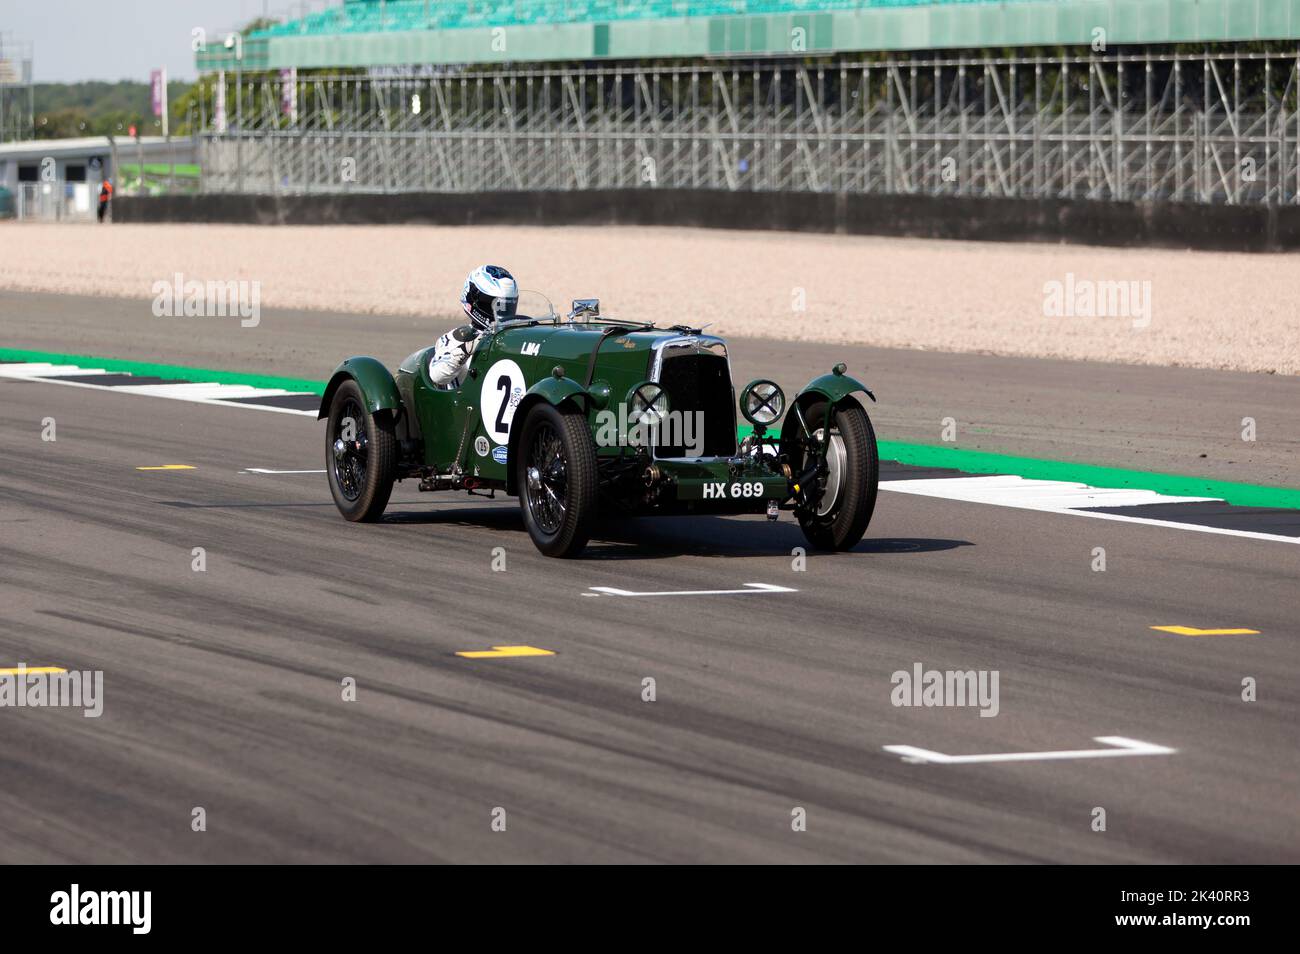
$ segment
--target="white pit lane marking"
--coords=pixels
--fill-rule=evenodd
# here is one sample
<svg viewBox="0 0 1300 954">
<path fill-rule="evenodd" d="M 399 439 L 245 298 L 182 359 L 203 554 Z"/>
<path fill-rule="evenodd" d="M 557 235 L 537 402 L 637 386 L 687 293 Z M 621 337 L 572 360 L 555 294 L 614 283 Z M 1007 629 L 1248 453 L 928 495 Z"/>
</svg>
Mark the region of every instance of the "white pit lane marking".
<svg viewBox="0 0 1300 954">
<path fill-rule="evenodd" d="M 884 745 L 884 750 L 900 756 L 906 761 L 916 763 L 943 764 L 964 764 L 1006 762 L 1064 760 L 1104 758 L 1175 754 L 1176 749 L 1119 736 L 1093 737 L 1095 741 L 1111 747 L 1102 749 L 1065 750 L 1036 752 L 983 754 L 954 756 L 906 745 Z"/>
<path fill-rule="evenodd" d="M 1146 490 L 1101 488 L 1065 481 L 1034 480 L 1012 475 L 998 475 L 906 480 L 880 481 L 880 490 L 968 502 L 1071 515 L 1206 533 L 1295 544 L 1300 544 L 1298 537 L 1200 525 L 1146 517 L 1094 512 L 1080 508 L 1097 507 L 1124 507 L 1151 504 L 1218 501 L 1219 498 L 1170 496 Z"/>
<path fill-rule="evenodd" d="M 222 399 L 281 396 L 304 392 L 295 392 L 279 389 L 258 388 L 253 386 L 210 383 L 186 383 L 182 384 L 122 385 L 114 386 L 112 390 L 128 393 L 185 400 L 206 399 Z"/>
<path fill-rule="evenodd" d="M 684 591 L 631 591 L 613 587 L 597 586 L 588 587 L 590 590 L 609 595 L 631 597 L 660 596 L 683 596 L 776 593 L 789 593 L 798 592 L 797 589 L 762 583 L 746 583 L 742 589 L 731 589 Z"/>
<path fill-rule="evenodd" d="M 103 369 L 91 368 L 83 368 L 72 365 L 55 365 L 47 363 L 20 363 L 18 364 L 0 364 L 0 377 L 19 378 L 49 378 L 67 375 L 105 375 L 117 372 L 109 372 Z"/>
<path fill-rule="evenodd" d="M 102 369 L 88 369 L 70 365 L 55 365 L 44 363 L 0 364 L 0 377 L 144 396 L 186 401 L 193 403 L 316 417 L 318 411 L 245 403 L 236 403 L 229 398 L 264 398 L 310 393 L 241 385 L 194 382 L 176 385 L 105 385 L 89 382 L 61 380 L 62 376 L 125 374 L 130 372 L 109 372 Z"/>
<path fill-rule="evenodd" d="M 1167 496 L 1149 490 L 1131 489 L 1095 488 L 1082 483 L 1063 481 L 1029 479 L 1013 475 L 997 475 L 886 481 L 882 481 L 879 486 L 884 490 L 1029 509 L 1057 511 L 1091 507 L 1121 507 L 1163 503 L 1208 502 L 1219 498 Z"/>
<path fill-rule="evenodd" d="M 282 470 L 262 468 L 247 468 L 239 472 L 246 474 L 271 475 L 294 475 L 323 474 L 327 472 L 323 469 L 291 470 Z"/>
</svg>

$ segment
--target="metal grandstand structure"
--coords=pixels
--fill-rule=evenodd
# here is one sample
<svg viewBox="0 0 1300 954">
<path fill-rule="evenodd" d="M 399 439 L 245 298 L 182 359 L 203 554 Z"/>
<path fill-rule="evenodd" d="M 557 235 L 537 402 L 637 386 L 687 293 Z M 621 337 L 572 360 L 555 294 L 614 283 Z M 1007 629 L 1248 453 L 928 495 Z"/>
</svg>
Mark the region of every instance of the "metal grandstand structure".
<svg viewBox="0 0 1300 954">
<path fill-rule="evenodd" d="M 352 74 L 208 76 L 205 83 L 225 83 L 226 122 L 219 127 L 210 120 L 200 148 L 207 191 L 295 193 L 354 191 L 393 192 L 668 188 L 1135 200 L 1156 199 L 1234 204 L 1300 202 L 1300 50 L 1257 54 L 1230 48 L 1193 54 L 1144 52 L 1059 56 L 838 56 L 815 61 L 778 58 L 649 65 L 548 65 L 464 68 L 373 69 Z"/>
</svg>

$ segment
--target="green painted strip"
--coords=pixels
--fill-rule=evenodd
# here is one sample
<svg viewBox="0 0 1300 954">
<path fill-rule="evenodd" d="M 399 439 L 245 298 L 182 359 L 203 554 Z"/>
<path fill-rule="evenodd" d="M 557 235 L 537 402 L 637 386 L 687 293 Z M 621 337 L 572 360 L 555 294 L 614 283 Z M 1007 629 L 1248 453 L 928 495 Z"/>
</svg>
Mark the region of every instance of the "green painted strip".
<svg viewBox="0 0 1300 954">
<path fill-rule="evenodd" d="M 1174 496 L 1213 497 L 1240 506 L 1300 509 L 1300 489 L 1259 485 L 1153 472 L 1146 472 L 1072 462 L 1047 460 L 975 451 L 958 448 L 879 440 L 878 445 L 880 458 L 910 465 L 952 469 L 975 474 L 1009 474 L 1031 479 L 1071 481 L 1099 488 L 1141 489 Z M 744 425 L 739 429 L 741 439 L 753 431 L 751 427 Z M 769 429 L 768 434 L 773 439 L 779 437 L 779 432 Z"/>
<path fill-rule="evenodd" d="M 1215 497 L 1240 506 L 1300 509 L 1300 488 L 1276 487 L 1077 463 L 1012 456 L 950 447 L 887 441 L 878 441 L 880 458 L 917 466 L 948 468 L 976 474 L 1014 474 L 1025 478 L 1071 481 L 1101 488 L 1143 489 L 1175 496 Z M 83 355 L 0 348 L 0 360 L 67 364 L 135 374 L 225 384 L 239 384 L 322 395 L 327 382 L 322 381 L 140 362 Z M 751 427 L 742 424 L 738 434 L 742 438 L 753 432 Z M 769 429 L 768 436 L 777 440 L 780 431 Z"/>
<path fill-rule="evenodd" d="M 1300 509 L 1300 489 L 1276 487 L 1077 463 L 1012 456 L 948 447 L 879 441 L 879 453 L 882 458 L 918 466 L 951 468 L 971 473 L 984 474 L 996 473 L 1017 475 L 1026 478 L 1077 482 L 1100 488 L 1143 489 L 1174 496 L 1194 496 L 1218 498 L 1239 506 Z"/>
<path fill-rule="evenodd" d="M 73 365 L 89 368 L 101 368 L 106 371 L 124 372 L 144 376 L 182 379 L 195 382 L 245 385 L 323 395 L 326 382 L 259 374 L 224 371 L 99 357 L 95 356 L 0 348 L 0 360 Z"/>
</svg>

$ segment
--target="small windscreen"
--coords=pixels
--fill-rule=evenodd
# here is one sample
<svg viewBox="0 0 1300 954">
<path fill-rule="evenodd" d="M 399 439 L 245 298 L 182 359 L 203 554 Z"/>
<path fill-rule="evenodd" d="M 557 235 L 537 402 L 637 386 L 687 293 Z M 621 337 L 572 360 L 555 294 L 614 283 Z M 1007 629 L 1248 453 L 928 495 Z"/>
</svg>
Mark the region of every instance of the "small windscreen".
<svg viewBox="0 0 1300 954">
<path fill-rule="evenodd" d="M 515 311 L 510 316 L 502 315 L 500 320 L 508 320 L 512 318 L 542 320 L 552 319 L 556 316 L 549 298 L 540 292 L 521 290 Z"/>
</svg>

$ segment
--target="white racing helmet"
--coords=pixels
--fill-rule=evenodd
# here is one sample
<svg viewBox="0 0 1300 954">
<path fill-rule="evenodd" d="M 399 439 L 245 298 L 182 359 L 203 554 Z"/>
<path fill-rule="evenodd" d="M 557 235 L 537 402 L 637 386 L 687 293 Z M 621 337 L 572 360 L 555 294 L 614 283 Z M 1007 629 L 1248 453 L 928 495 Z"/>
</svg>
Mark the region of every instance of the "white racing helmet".
<svg viewBox="0 0 1300 954">
<path fill-rule="evenodd" d="M 515 317 L 519 295 L 518 287 L 513 277 L 505 268 L 495 265 L 484 265 L 472 270 L 464 285 L 460 302 L 476 330 L 483 331 L 489 329 L 496 320 L 507 320 Z"/>
</svg>

